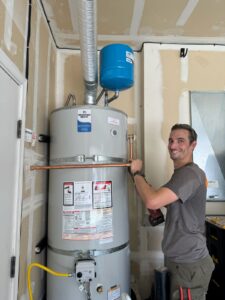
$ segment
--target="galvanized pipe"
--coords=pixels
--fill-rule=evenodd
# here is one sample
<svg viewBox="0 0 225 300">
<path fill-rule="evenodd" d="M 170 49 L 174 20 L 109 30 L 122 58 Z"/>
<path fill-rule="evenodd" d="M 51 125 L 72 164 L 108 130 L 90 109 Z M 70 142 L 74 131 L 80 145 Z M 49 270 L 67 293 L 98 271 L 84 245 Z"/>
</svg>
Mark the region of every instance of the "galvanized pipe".
<svg viewBox="0 0 225 300">
<path fill-rule="evenodd" d="M 97 41 L 96 18 L 96 0 L 78 0 L 79 24 L 79 32 L 80 40 L 81 56 L 83 71 L 84 80 L 85 88 L 85 104 L 96 104 L 97 95 L 98 79 L 98 72 L 97 49 Z"/>
</svg>

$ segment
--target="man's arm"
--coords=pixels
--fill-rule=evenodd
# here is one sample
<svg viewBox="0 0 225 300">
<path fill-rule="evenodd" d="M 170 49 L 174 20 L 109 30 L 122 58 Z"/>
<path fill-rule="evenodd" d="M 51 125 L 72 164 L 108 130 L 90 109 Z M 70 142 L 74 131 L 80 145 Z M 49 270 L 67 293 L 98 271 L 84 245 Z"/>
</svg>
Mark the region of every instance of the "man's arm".
<svg viewBox="0 0 225 300">
<path fill-rule="evenodd" d="M 137 191 L 145 205 L 147 209 L 158 209 L 178 200 L 177 196 L 173 191 L 168 188 L 164 187 L 162 187 L 158 189 L 154 189 L 150 184 L 146 182 L 145 178 L 140 174 L 142 169 L 142 161 L 138 159 L 132 161 L 130 169 L 132 175 L 133 173 L 134 175 L 134 181 L 136 188 Z M 134 174 L 137 173 L 136 175 Z"/>
<path fill-rule="evenodd" d="M 148 183 L 146 181 L 144 177 L 140 175 L 135 175 L 134 177 L 134 181 L 136 188 L 137 191 L 145 205 L 147 209 L 158 209 L 178 200 L 177 196 L 173 191 L 168 188 L 164 187 L 162 187 L 156 190 Z"/>
</svg>

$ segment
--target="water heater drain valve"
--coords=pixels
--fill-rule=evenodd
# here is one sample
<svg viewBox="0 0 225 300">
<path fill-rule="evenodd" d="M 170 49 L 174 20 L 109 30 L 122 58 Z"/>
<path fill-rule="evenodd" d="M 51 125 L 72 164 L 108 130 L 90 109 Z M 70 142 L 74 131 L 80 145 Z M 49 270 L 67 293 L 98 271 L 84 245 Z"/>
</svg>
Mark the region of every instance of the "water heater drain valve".
<svg viewBox="0 0 225 300">
<path fill-rule="evenodd" d="M 96 276 L 95 265 L 96 267 L 96 262 L 92 259 L 84 259 L 76 261 L 75 266 L 75 275 L 78 282 L 83 283 L 92 281 Z"/>
</svg>

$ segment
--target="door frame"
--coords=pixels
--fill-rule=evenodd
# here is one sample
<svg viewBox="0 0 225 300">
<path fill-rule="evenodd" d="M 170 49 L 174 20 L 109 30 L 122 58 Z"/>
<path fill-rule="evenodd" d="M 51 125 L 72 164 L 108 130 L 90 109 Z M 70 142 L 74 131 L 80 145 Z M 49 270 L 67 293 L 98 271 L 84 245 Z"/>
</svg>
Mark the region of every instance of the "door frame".
<svg viewBox="0 0 225 300">
<path fill-rule="evenodd" d="M 16 185 L 15 186 L 17 197 L 16 202 L 16 206 L 14 212 L 13 220 L 14 226 L 13 224 L 14 232 L 13 230 L 12 250 L 16 258 L 15 269 L 15 277 L 12 279 L 8 278 L 12 281 L 11 282 L 10 300 L 17 300 L 18 288 L 19 266 L 20 240 L 20 228 L 21 224 L 22 202 L 22 197 L 23 175 L 23 167 L 24 145 L 25 119 L 26 97 L 27 85 L 27 81 L 26 79 L 15 64 L 4 52 L 1 48 L 0 50 L 0 66 L 8 75 L 13 80 L 14 80 L 19 87 L 19 114 L 21 121 L 22 119 L 21 137 L 18 144 L 19 144 L 17 151 L 18 154 L 17 159 L 18 164 L 17 173 Z"/>
</svg>

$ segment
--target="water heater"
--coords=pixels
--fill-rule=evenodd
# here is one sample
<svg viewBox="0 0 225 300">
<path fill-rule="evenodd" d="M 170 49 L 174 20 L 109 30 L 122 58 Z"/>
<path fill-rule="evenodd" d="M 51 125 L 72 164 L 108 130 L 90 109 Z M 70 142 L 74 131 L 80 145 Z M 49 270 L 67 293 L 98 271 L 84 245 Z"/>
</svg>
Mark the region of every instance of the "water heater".
<svg viewBox="0 0 225 300">
<path fill-rule="evenodd" d="M 121 299 L 123 293 L 130 294 L 130 276 L 129 237 L 127 191 L 127 168 L 119 165 L 127 161 L 127 116 L 121 111 L 106 107 L 84 105 L 67 107 L 53 111 L 50 120 L 51 139 L 50 150 L 50 164 L 63 167 L 58 169 L 51 169 L 49 179 L 48 233 L 48 248 L 47 261 L 48 267 L 58 272 L 67 273 L 74 273 L 74 277 L 68 278 L 48 275 L 47 282 L 47 300 L 84 300 L 89 299 L 110 300 Z M 72 165 L 80 165 L 80 168 L 66 168 L 62 166 Z M 116 162 L 117 166 L 113 166 Z"/>
</svg>

